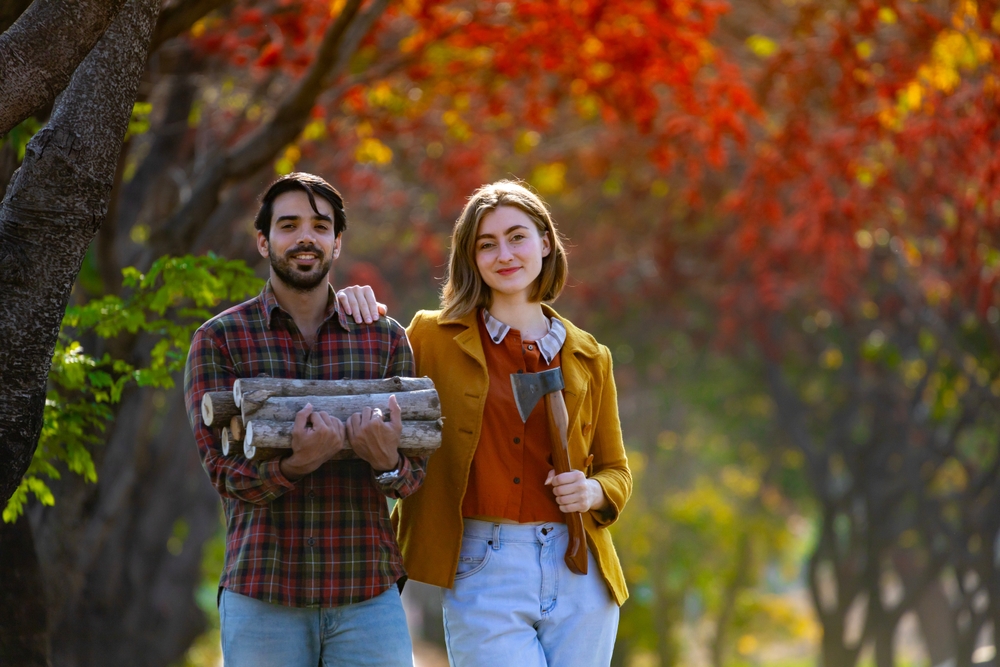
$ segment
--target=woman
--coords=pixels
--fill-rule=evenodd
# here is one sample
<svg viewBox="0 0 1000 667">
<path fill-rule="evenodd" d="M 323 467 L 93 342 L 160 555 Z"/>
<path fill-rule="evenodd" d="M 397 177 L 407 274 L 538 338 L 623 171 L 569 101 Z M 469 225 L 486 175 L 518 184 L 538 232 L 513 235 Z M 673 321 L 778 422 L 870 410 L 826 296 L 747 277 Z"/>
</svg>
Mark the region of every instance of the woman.
<svg viewBox="0 0 1000 667">
<path fill-rule="evenodd" d="M 607 665 L 611 659 L 620 606 L 627 596 L 623 573 L 606 527 L 615 521 L 631 492 L 631 479 L 622 440 L 609 350 L 544 304 L 559 295 L 567 276 L 566 254 L 544 202 L 517 182 L 501 181 L 476 190 L 454 227 L 447 281 L 443 289 L 441 311 L 418 311 L 407 331 L 414 352 L 417 374 L 434 379 L 445 418 L 442 447 L 430 460 L 423 489 L 397 504 L 393 515 L 408 577 L 444 588 L 443 605 L 448 653 L 452 665 Z M 544 400 L 523 423 L 514 404 L 510 375 L 544 370 L 561 366 L 570 421 L 568 442 L 572 471 L 555 476 Z M 565 514 L 582 511 L 589 554 L 588 575 L 573 574 L 564 561 L 568 538 Z"/>
</svg>

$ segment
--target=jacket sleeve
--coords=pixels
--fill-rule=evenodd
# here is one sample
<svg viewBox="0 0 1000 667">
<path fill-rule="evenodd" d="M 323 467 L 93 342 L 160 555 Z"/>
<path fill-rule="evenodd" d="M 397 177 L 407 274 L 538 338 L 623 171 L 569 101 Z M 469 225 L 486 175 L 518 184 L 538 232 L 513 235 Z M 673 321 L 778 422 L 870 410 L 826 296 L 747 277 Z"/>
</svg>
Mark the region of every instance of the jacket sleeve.
<svg viewBox="0 0 1000 667">
<path fill-rule="evenodd" d="M 221 496 L 237 499 L 259 505 L 268 504 L 295 486 L 280 471 L 280 459 L 258 462 L 248 460 L 239 452 L 230 451 L 228 457 L 222 454 L 220 439 L 215 429 L 206 426 L 201 417 L 201 403 L 203 395 L 208 392 L 231 390 L 236 378 L 232 361 L 210 329 L 204 327 L 195 332 L 185 367 L 184 384 L 186 409 L 204 467 L 213 485 Z"/>
<path fill-rule="evenodd" d="M 601 367 L 605 370 L 599 390 L 599 405 L 594 427 L 594 435 L 591 451 L 594 456 L 591 478 L 596 480 L 601 486 L 608 501 L 606 507 L 601 510 L 592 510 L 591 514 L 598 526 L 606 527 L 615 522 L 630 496 L 632 489 L 632 478 L 629 468 L 622 435 L 617 402 L 617 393 L 613 375 L 611 354 L 608 349 L 602 345 Z"/>
</svg>

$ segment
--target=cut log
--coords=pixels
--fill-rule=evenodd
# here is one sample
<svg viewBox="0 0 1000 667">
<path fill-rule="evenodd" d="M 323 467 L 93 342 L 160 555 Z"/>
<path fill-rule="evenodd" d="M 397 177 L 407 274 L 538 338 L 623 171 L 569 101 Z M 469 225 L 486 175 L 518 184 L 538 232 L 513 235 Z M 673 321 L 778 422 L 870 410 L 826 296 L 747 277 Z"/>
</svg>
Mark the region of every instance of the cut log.
<svg viewBox="0 0 1000 667">
<path fill-rule="evenodd" d="M 372 380 L 308 380 L 262 377 L 237 379 L 233 387 L 233 396 L 236 406 L 241 408 L 244 400 L 253 403 L 244 412 L 254 412 L 268 397 L 319 396 L 336 396 L 403 392 L 433 389 L 434 385 L 430 378 L 412 378 L 396 377 Z"/>
<path fill-rule="evenodd" d="M 360 412 L 366 407 L 379 408 L 385 415 L 389 414 L 388 401 L 391 393 L 330 396 L 270 397 L 251 412 L 248 408 L 257 404 L 249 399 L 249 394 L 243 393 L 242 412 L 244 424 L 257 420 L 267 420 L 283 422 L 293 422 L 297 413 L 308 403 L 311 403 L 315 412 L 323 411 L 343 421 L 356 412 Z M 432 421 L 441 418 L 439 397 L 435 389 L 426 389 L 395 394 L 404 421 Z"/>
<path fill-rule="evenodd" d="M 230 448 L 230 433 L 228 427 L 222 427 L 221 434 L 222 452 L 224 456 L 228 456 Z"/>
<path fill-rule="evenodd" d="M 293 423 L 287 421 L 255 420 L 246 423 L 246 432 L 244 440 L 244 452 L 248 459 L 272 458 L 276 452 L 289 451 L 291 446 Z M 408 456 L 428 456 L 441 446 L 442 419 L 425 421 L 403 421 L 399 451 Z M 348 440 L 343 448 L 332 460 L 343 460 L 357 458 Z"/>
<path fill-rule="evenodd" d="M 207 427 L 228 425 L 232 417 L 241 414 L 236 405 L 231 391 L 223 392 L 206 392 L 203 396 L 201 407 L 203 422 Z"/>
<path fill-rule="evenodd" d="M 232 417 L 229 427 L 230 436 L 233 441 L 239 442 L 243 442 L 245 432 L 244 423 L 241 416 L 236 415 Z"/>
</svg>

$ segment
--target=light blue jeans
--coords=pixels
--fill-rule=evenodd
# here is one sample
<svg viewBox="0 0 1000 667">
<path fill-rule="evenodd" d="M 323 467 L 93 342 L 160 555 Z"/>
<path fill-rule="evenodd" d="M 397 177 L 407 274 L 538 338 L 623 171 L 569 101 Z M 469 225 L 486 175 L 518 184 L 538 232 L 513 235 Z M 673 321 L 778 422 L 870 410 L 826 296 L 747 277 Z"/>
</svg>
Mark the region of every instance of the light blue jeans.
<svg viewBox="0 0 1000 667">
<path fill-rule="evenodd" d="M 319 667 L 387 666 L 412 667 L 412 648 L 404 612 L 396 585 L 368 601 L 336 608 L 297 608 L 268 603 L 227 590 L 223 591 L 219 605 L 224 663 L 226 667 Z"/>
<path fill-rule="evenodd" d="M 569 535 L 565 524 L 519 525 L 496 524 L 466 519 L 455 586 L 443 592 L 444 625 L 449 659 L 452 667 L 511 665 L 518 667 L 576 667 L 601 666 L 610 664 L 619 618 L 619 608 L 612 598 L 591 553 L 586 576 L 573 574 L 563 562 Z"/>
</svg>

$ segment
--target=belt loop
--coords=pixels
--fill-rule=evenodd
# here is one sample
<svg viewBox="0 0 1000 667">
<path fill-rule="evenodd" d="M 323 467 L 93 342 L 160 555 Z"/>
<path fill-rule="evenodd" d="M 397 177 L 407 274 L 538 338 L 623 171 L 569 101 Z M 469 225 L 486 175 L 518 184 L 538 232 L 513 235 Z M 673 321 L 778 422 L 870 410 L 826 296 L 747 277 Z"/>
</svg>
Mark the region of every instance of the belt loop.
<svg viewBox="0 0 1000 667">
<path fill-rule="evenodd" d="M 501 524 L 497 523 L 493 523 L 493 532 L 492 547 L 495 551 L 500 549 L 500 540 Z"/>
</svg>

